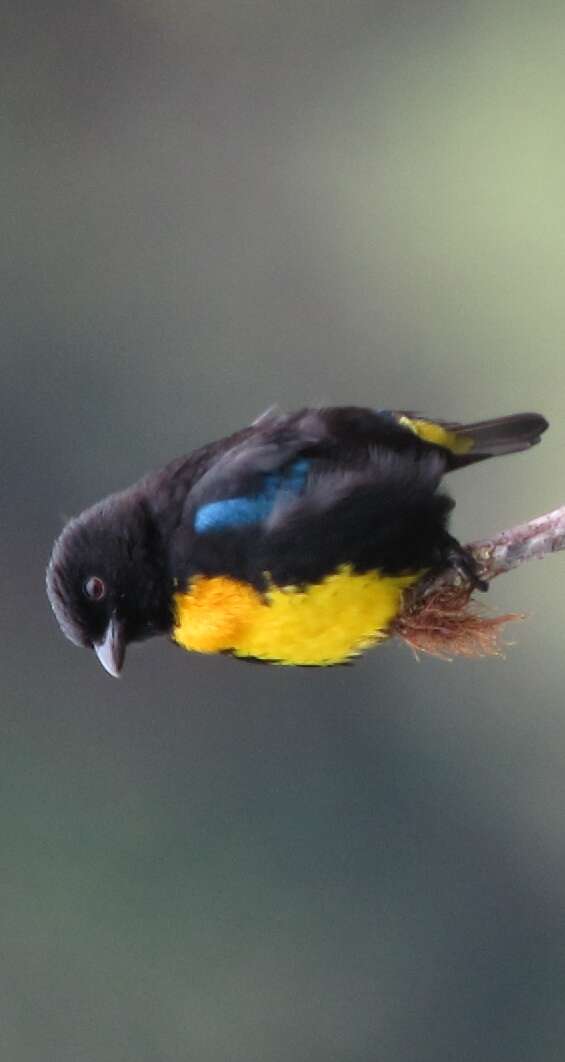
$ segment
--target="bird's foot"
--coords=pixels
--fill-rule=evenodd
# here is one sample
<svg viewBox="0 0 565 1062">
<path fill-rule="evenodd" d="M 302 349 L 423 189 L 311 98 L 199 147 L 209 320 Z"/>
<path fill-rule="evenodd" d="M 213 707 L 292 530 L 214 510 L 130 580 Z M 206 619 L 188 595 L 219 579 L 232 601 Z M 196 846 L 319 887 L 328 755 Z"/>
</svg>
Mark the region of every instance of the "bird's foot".
<svg viewBox="0 0 565 1062">
<path fill-rule="evenodd" d="M 478 590 L 485 593 L 489 588 L 489 582 L 481 577 L 478 562 L 470 550 L 462 546 L 454 539 L 450 539 L 442 557 L 442 565 L 461 577 L 461 580 L 470 585 L 472 590 Z"/>
</svg>

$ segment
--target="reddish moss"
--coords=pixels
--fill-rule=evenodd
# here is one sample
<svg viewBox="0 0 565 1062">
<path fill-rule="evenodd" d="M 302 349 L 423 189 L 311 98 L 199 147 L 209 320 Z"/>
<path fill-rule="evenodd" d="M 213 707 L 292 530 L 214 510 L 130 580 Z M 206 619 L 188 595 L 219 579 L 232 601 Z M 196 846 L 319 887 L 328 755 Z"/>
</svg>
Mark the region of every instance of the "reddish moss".
<svg viewBox="0 0 565 1062">
<path fill-rule="evenodd" d="M 456 656 L 472 658 L 501 655 L 504 650 L 503 630 L 506 624 L 525 618 L 522 614 L 510 613 L 498 616 L 490 616 L 481 611 L 472 600 L 468 587 L 448 586 L 430 594 L 407 609 L 396 619 L 392 633 L 403 639 L 416 653 L 423 652 L 446 659 Z"/>
</svg>

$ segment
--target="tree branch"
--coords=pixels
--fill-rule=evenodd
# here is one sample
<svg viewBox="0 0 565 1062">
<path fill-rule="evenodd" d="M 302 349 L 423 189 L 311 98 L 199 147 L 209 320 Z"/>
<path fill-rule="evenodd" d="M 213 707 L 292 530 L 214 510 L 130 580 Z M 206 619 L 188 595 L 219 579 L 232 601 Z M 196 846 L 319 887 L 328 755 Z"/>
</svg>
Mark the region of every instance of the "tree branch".
<svg viewBox="0 0 565 1062">
<path fill-rule="evenodd" d="M 414 649 L 446 658 L 456 655 L 475 657 L 500 654 L 503 649 L 502 629 L 507 622 L 525 618 L 522 614 L 490 615 L 472 599 L 474 587 L 470 578 L 457 568 L 448 568 L 437 573 L 430 574 L 404 595 L 403 610 L 395 622 L 391 633 L 400 637 Z M 465 551 L 475 560 L 478 576 L 487 582 L 527 561 L 565 548 L 565 505 L 545 515 L 467 546 Z"/>
<path fill-rule="evenodd" d="M 501 532 L 493 538 L 473 545 L 471 549 L 479 564 L 481 570 L 487 580 L 511 570 L 528 560 L 542 557 L 550 553 L 565 549 L 565 505 L 556 510 L 507 531 Z"/>
</svg>

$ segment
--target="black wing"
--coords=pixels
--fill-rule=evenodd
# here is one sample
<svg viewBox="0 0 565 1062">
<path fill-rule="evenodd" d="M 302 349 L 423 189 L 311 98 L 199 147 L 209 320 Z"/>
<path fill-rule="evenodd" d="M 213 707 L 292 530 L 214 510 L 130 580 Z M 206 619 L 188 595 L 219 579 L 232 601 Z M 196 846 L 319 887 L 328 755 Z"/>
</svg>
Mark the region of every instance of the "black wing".
<svg viewBox="0 0 565 1062">
<path fill-rule="evenodd" d="M 392 572 L 417 569 L 429 565 L 445 535 L 444 528 L 451 501 L 435 492 L 447 464 L 443 449 L 421 441 L 414 433 L 399 426 L 391 416 L 366 410 L 307 410 L 287 417 L 275 414 L 257 423 L 253 430 L 216 458 L 189 492 L 175 543 L 175 573 L 182 586 L 194 573 L 227 574 L 263 587 L 270 579 L 280 585 L 298 585 L 317 581 L 346 563 L 361 571 L 377 567 Z"/>
</svg>

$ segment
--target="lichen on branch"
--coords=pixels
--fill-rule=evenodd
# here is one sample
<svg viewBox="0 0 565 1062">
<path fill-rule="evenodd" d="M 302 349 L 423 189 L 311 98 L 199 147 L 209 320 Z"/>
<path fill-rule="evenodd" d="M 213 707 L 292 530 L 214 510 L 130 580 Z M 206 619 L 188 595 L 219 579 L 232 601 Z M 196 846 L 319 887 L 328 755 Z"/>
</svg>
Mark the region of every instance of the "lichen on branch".
<svg viewBox="0 0 565 1062">
<path fill-rule="evenodd" d="M 405 641 L 416 653 L 424 652 L 448 659 L 457 655 L 475 658 L 502 654 L 504 647 L 503 633 L 506 623 L 525 618 L 522 612 L 492 616 L 473 596 L 474 585 L 460 569 L 448 568 L 426 577 L 405 595 L 402 611 L 395 621 L 391 633 Z M 556 510 L 481 541 L 467 545 L 466 550 L 475 561 L 479 578 L 488 582 L 529 560 L 539 558 L 565 548 L 565 505 Z"/>
</svg>

